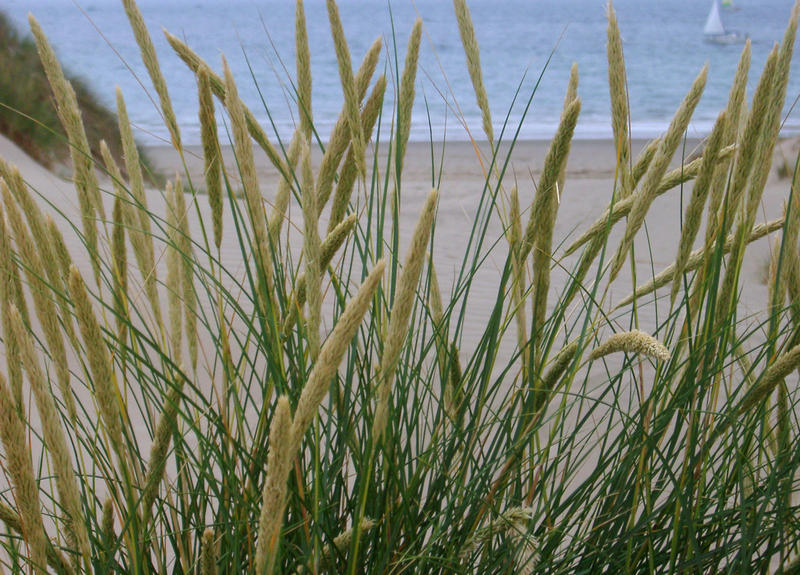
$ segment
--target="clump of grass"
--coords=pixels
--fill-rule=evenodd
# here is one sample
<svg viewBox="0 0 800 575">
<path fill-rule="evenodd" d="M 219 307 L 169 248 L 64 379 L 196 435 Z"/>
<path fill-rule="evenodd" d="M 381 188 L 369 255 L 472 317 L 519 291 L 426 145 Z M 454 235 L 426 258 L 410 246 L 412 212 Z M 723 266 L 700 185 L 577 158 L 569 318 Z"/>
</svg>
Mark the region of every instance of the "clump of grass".
<svg viewBox="0 0 800 575">
<path fill-rule="evenodd" d="M 101 147 L 104 171 L 112 177 L 114 207 L 107 222 L 89 185 L 83 190 L 88 226 L 72 228 L 92 255 L 94 284 L 78 269 L 86 253 L 70 253 L 57 221 L 64 215 L 42 209 L 14 167 L 0 161 L 0 320 L 8 378 L 0 374 L 0 466 L 8 488 L 0 494 L 0 564 L 14 573 L 372 573 L 775 572 L 796 570 L 800 536 L 797 523 L 800 459 L 796 413 L 800 336 L 797 248 L 798 201 L 789 188 L 786 215 L 764 224 L 754 221 L 779 129 L 800 1 L 794 10 L 782 46 L 774 50 L 747 112 L 742 112 L 750 48 L 744 50 L 729 103 L 699 157 L 666 171 L 701 94 L 706 72 L 699 74 L 666 134 L 629 160 L 624 62 L 615 15 L 609 7 L 609 48 L 617 172 L 604 215 L 570 242 L 554 237 L 566 161 L 580 109 L 576 68 L 570 74 L 562 119 L 530 206 L 514 184 L 500 240 L 488 227 L 507 188 L 504 169 L 488 170 L 464 260 L 451 282 L 440 284 L 436 269 L 437 201 L 447 190 L 429 192 L 413 231 L 400 228 L 402 158 L 411 119 L 424 22 L 414 23 L 404 67 L 374 79 L 382 44 L 375 42 L 355 75 L 334 0 L 327 1 L 345 103 L 316 172 L 312 169 L 313 99 L 304 6 L 299 0 L 295 12 L 298 57 L 296 87 L 301 123 L 288 146 L 278 147 L 238 96 L 237 85 L 224 60 L 218 70 L 169 33 L 171 46 L 197 76 L 207 174 L 201 183 L 181 174 L 159 191 L 146 189 L 121 93 L 118 102 L 125 171 L 106 144 Z M 647 278 L 619 303 L 609 297 L 615 277 L 637 261 L 628 257 L 655 198 L 694 181 L 673 263 Z M 764 313 L 740 318 L 741 261 L 751 241 L 781 231 Z M 465 2 L 454 2 L 455 13 L 495 167 L 508 164 L 507 145 L 494 139 L 473 21 Z M 176 148 L 184 153 L 167 86 L 134 0 L 124 2 Z M 282 174 L 269 214 L 255 170 L 253 140 Z M 220 163 L 215 116 L 228 114 L 238 174 Z M 475 283 L 489 255 L 505 262 L 493 293 Z M 302 203 L 303 237 L 281 232 L 292 195 Z M 381 117 L 387 76 L 401 79 L 392 119 Z M 706 203 L 714 210 L 703 246 L 691 252 Z M 368 143 L 378 134 L 399 147 L 384 161 Z M 67 98 L 74 145 L 85 147 L 74 105 Z M 491 314 L 483 327 L 467 322 L 477 300 Z M 207 185 L 212 217 L 203 221 L 197 196 Z M 554 264 L 569 271 L 565 285 L 550 282 Z M 157 213 L 147 198 L 163 192 L 168 211 Z M 232 261 L 220 244 L 233 239 L 242 255 Z M 618 243 L 610 231 L 625 219 L 625 231 Z M 661 296 L 670 298 L 667 316 L 657 310 Z M 101 167 L 91 162 L 74 168 L 84 174 Z M 64 93 L 63 78 L 51 73 L 54 88 Z M 408 233 L 408 248 L 400 250 L 399 235 Z M 168 273 L 156 273 L 162 252 Z M 58 62 L 43 48 L 51 72 Z"/>
</svg>

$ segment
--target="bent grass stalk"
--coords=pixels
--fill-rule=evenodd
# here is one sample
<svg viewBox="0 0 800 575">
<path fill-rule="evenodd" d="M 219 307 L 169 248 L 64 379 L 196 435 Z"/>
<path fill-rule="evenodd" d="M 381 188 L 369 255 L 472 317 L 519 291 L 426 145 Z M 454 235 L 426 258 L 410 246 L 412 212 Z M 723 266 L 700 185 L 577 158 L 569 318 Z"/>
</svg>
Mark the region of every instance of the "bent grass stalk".
<svg viewBox="0 0 800 575">
<path fill-rule="evenodd" d="M 77 416 L 64 343 L 58 323 L 58 314 L 47 285 L 44 266 L 8 188 L 0 181 L 0 187 L 5 205 L 5 214 L 8 218 L 20 256 L 25 263 L 25 271 L 28 287 L 34 302 L 34 307 L 52 358 L 59 389 L 66 406 L 70 420 L 75 421 Z M 19 342 L 21 338 L 13 338 Z"/>
<path fill-rule="evenodd" d="M 84 232 L 94 271 L 96 283 L 100 284 L 100 265 L 98 259 L 97 225 L 95 219 L 95 213 L 104 218 L 99 187 L 92 163 L 90 150 L 74 91 L 70 83 L 65 77 L 55 54 L 38 22 L 31 13 L 28 19 L 30 27 L 35 39 L 40 58 L 55 98 L 58 115 L 68 137 L 76 187 L 80 206 Z"/>
</svg>

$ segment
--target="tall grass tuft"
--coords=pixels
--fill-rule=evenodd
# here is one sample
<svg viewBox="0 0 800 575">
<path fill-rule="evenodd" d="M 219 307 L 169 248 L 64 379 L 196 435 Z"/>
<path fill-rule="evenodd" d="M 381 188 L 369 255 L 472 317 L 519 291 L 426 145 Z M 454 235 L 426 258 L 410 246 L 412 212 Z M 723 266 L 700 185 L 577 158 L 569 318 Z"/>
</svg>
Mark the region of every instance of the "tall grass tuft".
<svg viewBox="0 0 800 575">
<path fill-rule="evenodd" d="M 800 2 L 796 5 L 782 43 L 769 55 L 751 102 L 746 97 L 751 55 L 746 44 L 724 109 L 697 159 L 679 158 L 678 150 L 703 92 L 708 69 L 701 70 L 665 134 L 646 144 L 634 159 L 620 27 L 609 4 L 608 59 L 615 155 L 605 187 L 607 207 L 596 220 L 560 236 L 572 171 L 567 167 L 580 110 L 577 66 L 570 71 L 560 123 L 536 182 L 513 178 L 514 125 L 494 135 L 475 30 L 466 2 L 455 0 L 455 15 L 494 168 L 462 172 L 477 191 L 468 227 L 454 221 L 444 156 L 430 159 L 433 189 L 407 178 L 426 166 L 412 150 L 412 108 L 427 50 L 422 20 L 413 21 L 406 57 L 382 58 L 382 37 L 370 46 L 355 74 L 336 2 L 326 0 L 344 104 L 327 140 L 312 109 L 311 48 L 305 2 L 297 0 L 293 16 L 297 68 L 282 78 L 298 127 L 287 141 L 256 121 L 274 102 L 249 110 L 224 58 L 220 75 L 183 41 L 166 32 L 171 48 L 196 76 L 208 204 L 201 203 L 189 173 L 169 174 L 165 185 L 148 189 L 123 95 L 116 93 L 124 167 L 102 143 L 100 166 L 80 134 L 80 112 L 41 29 L 30 19 L 72 145 L 79 218 L 28 185 L 16 167 L 0 158 L 0 324 L 5 360 L 0 393 L 0 570 L 15 573 L 258 573 L 787 573 L 800 565 L 797 393 L 800 361 L 798 173 L 786 188 L 784 216 L 759 222 L 770 163 L 782 122 Z M 155 50 L 134 1 L 123 2 L 179 158 L 187 156 Z M 638 249 L 657 197 L 682 194 L 687 201 L 672 236 Z M 772 234 L 782 236 L 767 292 L 751 289 L 743 262 Z M 442 245 L 466 239 L 464 258 L 443 257 Z M 257 146 L 276 173 L 272 181 L 259 179 Z M 618 279 L 631 278 L 632 295 L 614 301 Z M 383 114 L 387 94 L 397 103 L 395 114 Z M 98 197 L 114 208 L 106 222 Z M 223 111 L 227 133 L 216 129 Z M 228 145 L 234 161 L 221 162 Z M 676 259 L 656 265 L 665 252 Z"/>
</svg>

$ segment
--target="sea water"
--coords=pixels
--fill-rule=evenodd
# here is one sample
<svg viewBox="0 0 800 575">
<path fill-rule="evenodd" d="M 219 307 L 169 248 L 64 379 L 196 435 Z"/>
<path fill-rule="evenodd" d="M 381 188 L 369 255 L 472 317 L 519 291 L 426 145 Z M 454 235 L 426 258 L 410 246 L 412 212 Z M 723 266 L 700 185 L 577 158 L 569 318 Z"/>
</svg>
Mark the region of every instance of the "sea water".
<svg viewBox="0 0 800 575">
<path fill-rule="evenodd" d="M 578 138 L 603 138 L 611 135 L 606 53 L 606 0 L 469 0 L 496 136 L 532 139 L 551 137 L 557 125 L 572 62 L 578 62 L 582 111 L 576 131 Z M 298 120 L 294 95 L 294 1 L 286 0 L 138 0 L 155 44 L 184 140 L 188 143 L 200 142 L 195 78 L 165 41 L 162 28 L 179 36 L 219 73 L 224 53 L 234 73 L 243 99 L 274 136 L 288 137 Z M 743 45 L 715 45 L 704 42 L 702 31 L 711 3 L 704 0 L 617 0 L 614 4 L 620 24 L 627 69 L 633 135 L 650 138 L 663 131 L 704 63 L 710 64 L 707 86 L 689 131 L 691 136 L 706 135 L 725 103 Z M 388 86 L 381 129 L 389 130 L 393 115 L 398 68 L 402 71 L 407 40 L 416 16 L 424 22 L 411 140 L 451 140 L 482 139 L 481 119 L 472 88 L 452 4 L 450 0 L 339 0 L 340 13 L 356 68 L 374 39 L 381 37 L 385 48 L 378 72 L 387 74 Z M 51 40 L 65 68 L 83 79 L 103 103 L 114 106 L 114 86 L 121 86 L 139 139 L 147 145 L 168 139 L 151 82 L 142 63 L 121 3 L 117 0 L 1 0 L 0 6 L 22 30 L 27 30 L 26 13 L 34 14 Z M 324 0 L 305 0 L 313 80 L 313 118 L 321 138 L 325 138 L 341 110 L 343 98 Z M 726 27 L 747 33 L 752 41 L 752 64 L 748 90 L 751 95 L 769 50 L 781 40 L 793 2 L 789 0 L 735 0 L 734 9 L 721 10 Z M 800 113 L 791 108 L 800 91 L 797 56 L 786 99 L 784 134 L 800 133 Z"/>
</svg>

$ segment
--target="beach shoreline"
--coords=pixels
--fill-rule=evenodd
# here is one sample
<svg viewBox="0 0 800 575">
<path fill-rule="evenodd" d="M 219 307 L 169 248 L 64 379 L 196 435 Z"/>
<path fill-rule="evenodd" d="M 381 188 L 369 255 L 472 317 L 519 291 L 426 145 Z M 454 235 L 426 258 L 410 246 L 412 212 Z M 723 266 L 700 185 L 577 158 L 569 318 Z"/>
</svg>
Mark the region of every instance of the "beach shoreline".
<svg viewBox="0 0 800 575">
<path fill-rule="evenodd" d="M 458 175 L 481 176 L 480 163 L 476 157 L 479 150 L 485 166 L 491 159 L 491 151 L 486 141 L 434 141 L 430 142 L 410 141 L 407 145 L 403 176 L 404 180 L 415 180 L 429 176 L 431 172 L 431 165 L 444 167 L 443 175 Z M 616 161 L 613 140 L 609 138 L 573 139 L 566 173 L 574 177 L 613 177 Z M 185 167 L 193 180 L 202 181 L 203 166 L 202 145 L 184 145 L 186 165 L 171 145 L 159 145 L 146 145 L 143 149 L 156 173 L 164 177 L 174 177 L 175 172 L 185 176 Z M 509 166 L 521 175 L 530 173 L 539 174 L 551 142 L 550 138 L 519 140 L 514 143 Z M 269 184 L 278 178 L 278 172 L 260 148 L 254 143 L 257 168 L 262 183 Z M 680 157 L 693 159 L 704 142 L 704 138 L 686 138 L 672 165 L 678 165 Z M 634 138 L 631 143 L 634 160 L 642 148 L 652 140 L 644 138 Z M 232 146 L 226 145 L 221 149 L 227 166 L 235 166 Z M 378 149 L 379 168 L 386 165 L 387 144 L 382 143 Z M 504 163 L 511 145 L 504 142 L 499 148 L 498 163 Z M 321 148 L 315 144 L 312 154 L 315 166 L 321 156 Z M 279 151 L 282 145 L 288 148 L 288 141 L 272 142 Z M 370 157 L 374 158 L 374 147 L 369 146 Z M 228 170 L 234 175 L 236 170 Z"/>
</svg>

